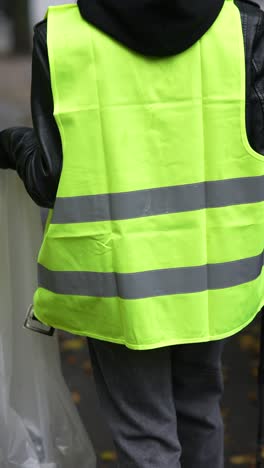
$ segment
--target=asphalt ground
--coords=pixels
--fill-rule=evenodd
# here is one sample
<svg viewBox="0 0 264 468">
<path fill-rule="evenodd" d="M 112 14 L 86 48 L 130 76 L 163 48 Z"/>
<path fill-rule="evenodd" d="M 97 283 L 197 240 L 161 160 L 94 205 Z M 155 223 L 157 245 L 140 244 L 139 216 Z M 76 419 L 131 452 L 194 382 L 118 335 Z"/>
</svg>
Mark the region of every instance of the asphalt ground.
<svg viewBox="0 0 264 468">
<path fill-rule="evenodd" d="M 225 451 L 226 457 L 225 468 L 239 466 L 251 468 L 255 467 L 255 450 L 258 408 L 257 403 L 257 375 L 259 344 L 259 317 L 249 327 L 239 334 L 227 340 L 225 350 L 223 362 L 223 370 L 225 378 L 225 393 L 222 406 L 225 425 Z M 63 373 L 81 417 L 93 443 L 98 456 L 98 468 L 117 467 L 116 457 L 111 438 L 104 416 L 100 408 L 94 384 L 91 365 L 86 340 L 82 338 L 59 332 L 59 336 Z M 30 125 L 30 111 L 29 107 L 30 91 L 30 59 L 26 57 L 22 58 L 0 59 L 0 130 L 8 126 L 21 125 Z"/>
</svg>

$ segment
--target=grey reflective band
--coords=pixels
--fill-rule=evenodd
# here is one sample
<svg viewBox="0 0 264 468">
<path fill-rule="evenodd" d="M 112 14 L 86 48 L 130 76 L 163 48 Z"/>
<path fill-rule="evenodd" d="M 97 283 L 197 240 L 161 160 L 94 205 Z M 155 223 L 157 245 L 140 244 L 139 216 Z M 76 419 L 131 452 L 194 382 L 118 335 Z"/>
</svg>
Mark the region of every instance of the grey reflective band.
<svg viewBox="0 0 264 468">
<path fill-rule="evenodd" d="M 59 272 L 51 271 L 40 265 L 38 266 L 39 280 L 39 286 L 54 293 L 66 295 L 102 297 L 119 297 L 123 299 L 138 299 L 187 293 L 193 293 L 211 290 L 228 288 L 246 283 L 254 280 L 260 276 L 262 270 L 264 259 L 264 253 L 257 256 L 237 261 L 218 264 L 211 264 L 202 266 L 150 271 L 129 274 L 111 273 L 85 272 Z"/>
<path fill-rule="evenodd" d="M 264 201 L 264 176 L 256 176 L 243 178 L 215 181 L 145 190 L 98 195 L 83 196 L 62 198 L 57 198 L 51 223 L 56 224 L 78 223 L 113 220 L 121 220 L 197 210 L 260 202 Z"/>
</svg>

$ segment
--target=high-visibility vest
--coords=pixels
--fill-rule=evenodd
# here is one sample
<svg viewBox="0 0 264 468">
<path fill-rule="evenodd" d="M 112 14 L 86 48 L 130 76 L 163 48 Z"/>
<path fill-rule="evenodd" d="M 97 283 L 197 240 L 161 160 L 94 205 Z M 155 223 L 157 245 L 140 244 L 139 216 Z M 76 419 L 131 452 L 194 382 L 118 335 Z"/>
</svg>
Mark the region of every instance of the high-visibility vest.
<svg viewBox="0 0 264 468">
<path fill-rule="evenodd" d="M 48 45 L 55 116 L 63 142 L 63 167 L 54 209 L 50 213 L 39 257 L 39 286 L 34 299 L 35 315 L 46 324 L 78 334 L 125 345 L 133 349 L 143 350 L 176 344 L 198 342 L 220 339 L 236 333 L 248 324 L 264 304 L 263 250 L 264 246 L 264 158 L 251 148 L 247 138 L 245 120 L 245 58 L 240 13 L 232 0 L 226 0 L 223 9 L 214 24 L 198 42 L 182 54 L 168 58 L 148 58 L 129 50 L 83 20 L 76 5 L 50 8 L 48 14 Z"/>
</svg>

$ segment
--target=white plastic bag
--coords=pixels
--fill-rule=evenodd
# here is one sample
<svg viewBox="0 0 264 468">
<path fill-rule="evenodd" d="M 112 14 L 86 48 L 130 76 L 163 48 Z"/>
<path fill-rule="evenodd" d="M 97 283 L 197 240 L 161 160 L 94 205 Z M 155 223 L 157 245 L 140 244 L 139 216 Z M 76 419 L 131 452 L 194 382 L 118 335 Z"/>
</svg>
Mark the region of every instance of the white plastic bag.
<svg viewBox="0 0 264 468">
<path fill-rule="evenodd" d="M 95 468 L 96 464 L 93 449 L 73 403 L 61 373 L 57 337 L 50 338 L 23 329 L 24 318 L 36 287 L 36 258 L 41 240 L 41 227 L 39 210 L 28 197 L 22 184 L 16 175 L 8 171 L 0 171 L 0 376 L 0 468 Z"/>
</svg>

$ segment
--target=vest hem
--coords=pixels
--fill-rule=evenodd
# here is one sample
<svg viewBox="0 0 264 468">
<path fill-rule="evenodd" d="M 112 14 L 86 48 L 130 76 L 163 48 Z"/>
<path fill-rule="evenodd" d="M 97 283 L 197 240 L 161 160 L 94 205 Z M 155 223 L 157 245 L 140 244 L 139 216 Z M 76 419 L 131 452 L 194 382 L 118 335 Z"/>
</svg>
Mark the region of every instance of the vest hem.
<svg viewBox="0 0 264 468">
<path fill-rule="evenodd" d="M 225 333 L 217 335 L 211 336 L 201 337 L 186 339 L 179 339 L 177 338 L 169 340 L 163 340 L 159 342 L 155 343 L 145 344 L 133 344 L 128 342 L 124 339 L 117 339 L 101 335 L 87 331 L 81 331 L 72 329 L 69 327 L 63 327 L 50 320 L 49 323 L 45 322 L 44 317 L 42 318 L 40 314 L 34 311 L 34 315 L 44 324 L 53 328 L 67 332 L 76 335 L 108 342 L 118 344 L 125 346 L 129 349 L 137 351 L 141 351 L 148 350 L 177 345 L 200 343 L 222 340 L 230 337 L 236 334 L 245 328 L 250 324 L 261 311 L 260 309 L 254 314 L 245 322 L 239 326 Z"/>
</svg>

